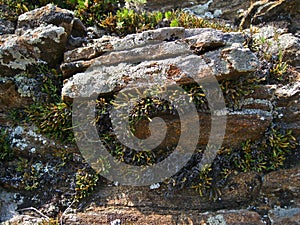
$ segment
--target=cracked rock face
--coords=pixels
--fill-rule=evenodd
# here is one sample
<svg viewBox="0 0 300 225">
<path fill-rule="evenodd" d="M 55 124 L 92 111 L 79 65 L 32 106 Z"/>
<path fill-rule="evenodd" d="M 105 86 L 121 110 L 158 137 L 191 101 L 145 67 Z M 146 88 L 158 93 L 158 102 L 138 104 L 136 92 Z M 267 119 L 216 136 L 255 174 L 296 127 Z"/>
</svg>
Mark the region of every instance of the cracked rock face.
<svg viewBox="0 0 300 225">
<path fill-rule="evenodd" d="M 129 35 L 122 39 L 105 37 L 95 40 L 93 44 L 80 48 L 65 53 L 65 62 L 61 67 L 65 76 L 73 76 L 65 81 L 62 91 L 63 99 L 68 100 L 80 97 L 90 97 L 96 94 L 113 94 L 125 89 L 145 88 L 157 85 L 171 87 L 175 85 L 191 84 L 196 80 L 203 80 L 208 79 L 212 76 L 220 82 L 226 79 L 237 79 L 253 72 L 259 68 L 260 64 L 255 55 L 247 48 L 242 45 L 244 39 L 242 34 L 237 32 L 227 33 L 212 29 L 163 28 L 153 31 L 149 31 L 138 34 Z M 263 102 L 252 100 L 253 104 L 248 103 L 248 106 L 237 112 L 230 112 L 227 117 L 227 127 L 224 142 L 224 146 L 237 146 L 247 139 L 255 140 L 260 138 L 271 123 L 270 101 Z M 201 112 L 199 116 L 201 123 L 201 137 L 198 144 L 203 147 L 207 142 L 209 134 L 207 129 L 210 125 L 210 115 Z M 164 146 L 172 146 L 176 141 L 176 135 L 180 130 L 180 120 L 165 118 L 172 125 L 173 129 L 169 132 L 168 136 L 162 144 Z M 148 134 L 147 124 L 140 123 L 136 135 L 142 137 Z M 191 117 L 189 122 L 194 122 Z"/>
<path fill-rule="evenodd" d="M 1 77 L 7 77 L 12 76 L 18 72 L 25 71 L 42 62 L 46 62 L 52 68 L 57 66 L 62 61 L 64 52 L 69 42 L 70 38 L 81 37 L 86 34 L 85 28 L 80 21 L 75 17 L 71 11 L 61 9 L 53 5 L 50 4 L 46 6 L 26 13 L 19 16 L 17 27 L 15 34 L 3 36 L 0 39 L 1 44 L 0 49 L 0 63 Z"/>
<path fill-rule="evenodd" d="M 66 81 L 62 93 L 64 98 L 87 97 L 95 93 L 106 93 L 113 92 L 115 88 L 124 87 L 129 84 L 134 86 L 134 82 L 145 80 L 148 83 L 156 83 L 160 81 L 171 84 L 179 84 L 192 82 L 189 72 L 199 78 L 203 78 L 208 76 L 207 71 L 212 71 L 212 73 L 218 80 L 227 79 L 255 71 L 259 66 L 259 62 L 255 55 L 248 49 L 243 47 L 240 42 L 243 40 L 241 33 L 224 33 L 211 29 L 205 29 L 185 30 L 182 28 L 164 28 L 153 31 L 150 31 L 139 34 L 129 35 L 124 39 L 100 40 L 87 48 L 92 49 L 92 55 L 85 47 L 75 50 L 78 55 L 71 52 L 65 53 L 65 58 L 67 62 L 61 66 L 65 76 L 69 76 L 79 71 L 83 71 L 88 67 L 86 71 L 82 73 L 78 73 Z M 179 68 L 176 74 L 169 74 L 170 66 Z M 103 46 L 110 46 L 104 55 Z M 170 41 L 170 38 L 177 39 L 176 41 Z M 99 49 L 99 43 L 104 44 Z M 77 58 L 71 56 L 75 54 Z M 98 55 L 101 56 L 91 58 Z"/>
</svg>

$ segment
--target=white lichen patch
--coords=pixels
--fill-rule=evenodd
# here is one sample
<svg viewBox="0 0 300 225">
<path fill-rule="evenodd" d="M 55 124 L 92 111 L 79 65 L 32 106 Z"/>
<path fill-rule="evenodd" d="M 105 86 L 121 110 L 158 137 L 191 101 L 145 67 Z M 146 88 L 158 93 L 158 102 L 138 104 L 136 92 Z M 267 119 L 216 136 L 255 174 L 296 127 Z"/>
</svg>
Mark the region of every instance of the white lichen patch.
<svg viewBox="0 0 300 225">
<path fill-rule="evenodd" d="M 41 44 L 45 44 L 45 40 L 51 40 L 57 43 L 61 43 L 61 42 L 63 38 L 66 34 L 65 29 L 62 27 L 55 26 L 51 24 L 47 25 L 38 27 L 32 30 L 30 30 L 26 31 L 23 35 L 23 37 L 27 40 L 28 44 L 32 45 Z"/>
<path fill-rule="evenodd" d="M 17 87 L 18 93 L 19 93 L 21 97 L 34 97 L 35 95 L 35 91 L 36 87 L 38 84 L 37 80 L 34 80 L 36 79 L 26 77 L 26 74 L 20 74 L 16 76 L 15 76 L 14 80 Z"/>
<path fill-rule="evenodd" d="M 225 225 L 227 224 L 225 219 L 224 219 L 223 215 L 215 215 L 217 216 L 212 216 L 208 218 L 207 223 L 210 225 Z"/>
<path fill-rule="evenodd" d="M 29 57 L 29 53 L 27 49 L 21 46 L 18 42 L 19 37 L 15 36 L 6 39 L 0 49 L 0 64 L 9 68 L 15 69 L 26 70 L 27 66 L 36 63 L 36 59 L 32 57 Z M 5 58 L 9 55 L 12 59 L 13 57 L 13 60 L 6 61 Z"/>
<path fill-rule="evenodd" d="M 151 190 L 156 189 L 157 189 L 161 186 L 160 185 L 159 183 L 153 183 L 155 184 L 151 184 L 150 187 Z"/>
<path fill-rule="evenodd" d="M 11 147 L 15 147 L 18 148 L 23 151 L 26 150 L 32 153 L 36 153 L 38 151 L 38 147 L 36 146 L 43 146 L 50 142 L 44 137 L 40 134 L 38 134 L 32 129 L 25 129 L 24 127 L 18 126 L 14 128 L 11 128 L 10 135 L 11 143 Z M 54 141 L 51 145 L 55 145 Z"/>
<path fill-rule="evenodd" d="M 211 19 L 219 17 L 223 14 L 222 11 L 223 10 L 218 9 L 214 10 L 214 12 L 209 11 L 209 7 L 213 2 L 213 0 L 209 0 L 207 3 L 203 4 L 196 5 L 188 8 L 184 8 L 183 11 L 188 13 L 193 14 L 197 16 L 202 18 Z"/>
</svg>

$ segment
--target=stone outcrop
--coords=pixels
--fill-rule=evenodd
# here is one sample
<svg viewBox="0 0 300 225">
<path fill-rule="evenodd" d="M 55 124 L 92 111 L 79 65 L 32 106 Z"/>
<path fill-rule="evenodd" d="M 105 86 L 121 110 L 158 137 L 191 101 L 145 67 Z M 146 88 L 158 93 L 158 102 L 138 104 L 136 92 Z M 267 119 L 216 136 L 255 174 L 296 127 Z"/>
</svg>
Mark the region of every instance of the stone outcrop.
<svg viewBox="0 0 300 225">
<path fill-rule="evenodd" d="M 261 24 L 262 25 L 267 23 L 276 21 L 277 22 L 287 22 L 290 31 L 294 33 L 299 31 L 300 27 L 299 20 L 300 19 L 299 12 L 299 2 L 296 0 L 281 0 L 279 1 L 265 0 L 263 1 L 257 1 L 250 6 L 243 17 L 241 21 L 240 26 L 244 28 L 248 28 L 252 25 L 257 25 Z"/>
<path fill-rule="evenodd" d="M 85 28 L 79 19 L 77 19 L 71 11 L 60 9 L 50 4 L 49 5 L 21 15 L 18 20 L 17 29 L 14 35 L 2 36 L 0 41 L 1 43 L 0 52 L 0 60 L 1 64 L 0 68 L 1 72 L 1 77 L 8 76 L 12 76 L 18 72 L 25 71 L 37 65 L 42 62 L 46 62 L 51 67 L 55 67 L 60 64 L 60 63 L 63 58 L 63 54 L 68 44 L 72 46 L 77 46 L 83 42 L 86 32 Z"/>
<path fill-rule="evenodd" d="M 35 224 L 49 222 L 48 216 L 56 218 L 65 224 L 224 224 L 299 224 L 300 207 L 299 144 L 293 151 L 285 166 L 290 167 L 265 174 L 251 171 L 245 172 L 229 171 L 228 177 L 220 182 L 224 183 L 213 187 L 208 195 L 202 197 L 194 190 L 185 186 L 186 176 L 173 180 L 181 183 L 183 189 L 171 189 L 174 183 L 166 181 L 147 186 L 121 186 L 116 182 L 110 182 L 100 177 L 93 193 L 78 204 L 73 201 L 76 194 L 77 176 L 84 170 L 88 171 L 81 181 L 92 182 L 84 159 L 74 144 L 66 144 L 41 134 L 26 121 L 11 121 L 10 110 L 23 109 L 34 101 L 42 102 L 41 91 L 43 80 L 38 76 L 26 76 L 25 70 L 34 69 L 40 63 L 61 69 L 64 80 L 62 95 L 64 101 L 69 102 L 79 97 L 89 98 L 100 93 L 101 97 L 111 97 L 115 94 L 128 92 L 131 94 L 140 89 L 144 90 L 154 85 L 164 88 L 170 88 L 192 84 L 196 81 L 210 84 L 214 82 L 221 85 L 225 100 L 226 112 L 212 104 L 217 109 L 211 112 L 205 103 L 199 107 L 196 116 L 187 110 L 187 123 L 182 125 L 181 120 L 162 113 L 161 117 L 171 128 L 161 146 L 166 148 L 178 144 L 178 134 L 194 126 L 195 116 L 199 119 L 201 135 L 197 144 L 201 148 L 206 145 L 210 134 L 212 116 L 221 117 L 225 114 L 227 118 L 223 146 L 237 149 L 247 140 L 258 143 L 265 140 L 266 130 L 275 127 L 292 131 L 297 143 L 300 143 L 300 82 L 300 76 L 296 69 L 299 64 L 299 37 L 289 32 L 299 28 L 294 18 L 299 18 L 294 12 L 297 8 L 296 1 L 285 1 L 262 1 L 253 4 L 245 15 L 242 25 L 246 27 L 250 24 L 260 24 L 260 16 L 267 21 L 274 21 L 278 19 L 277 14 L 285 6 L 283 13 L 290 13 L 291 24 L 278 29 L 273 23 L 261 28 L 255 34 L 248 31 L 227 33 L 213 29 L 162 28 L 124 37 L 103 36 L 96 39 L 88 39 L 85 27 L 72 12 L 49 5 L 29 12 L 20 16 L 16 25 L 0 19 L 0 124 L 7 132 L 10 146 L 17 156 L 9 161 L 0 159 L 0 221 L 4 224 Z M 283 60 L 295 67 L 288 67 L 288 77 L 269 82 L 269 70 L 264 68 L 265 60 L 261 59 L 259 54 L 250 50 L 248 40 L 249 36 L 258 40 L 263 37 L 273 43 L 266 53 L 278 58 L 278 53 L 282 52 Z M 237 9 L 246 9 L 250 5 L 249 1 L 227 1 L 196 1 L 203 5 L 207 4 L 207 10 L 212 14 L 218 10 L 222 11 L 221 16 L 226 19 L 235 19 Z M 162 132 L 162 123 L 152 123 L 150 130 L 148 119 L 141 119 L 135 126 L 135 136 L 143 138 L 149 137 L 152 130 Z M 182 8 L 192 6 L 192 1 L 164 1 L 164 8 L 173 3 Z M 260 82 L 249 86 L 251 90 L 239 90 L 239 84 L 249 81 L 254 78 Z M 193 170 L 184 172 L 191 177 L 199 174 L 198 167 L 191 165 Z M 208 92 L 208 97 L 217 100 L 220 93 Z M 191 100 L 183 98 L 182 103 Z M 282 24 L 287 24 L 285 16 Z M 217 176 L 226 171 L 218 171 Z M 149 6 L 156 1 L 149 1 Z M 157 6 L 162 7 L 161 0 Z M 237 84 L 232 86 L 226 82 Z"/>
</svg>

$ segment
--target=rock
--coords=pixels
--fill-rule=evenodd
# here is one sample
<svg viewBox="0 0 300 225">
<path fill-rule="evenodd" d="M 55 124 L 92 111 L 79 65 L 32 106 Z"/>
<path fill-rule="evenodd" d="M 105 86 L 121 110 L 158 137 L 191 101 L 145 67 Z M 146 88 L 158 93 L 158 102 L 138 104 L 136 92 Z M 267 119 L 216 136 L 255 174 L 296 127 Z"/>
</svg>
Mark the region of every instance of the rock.
<svg viewBox="0 0 300 225">
<path fill-rule="evenodd" d="M 18 89 L 13 79 L 5 78 L 0 78 L 0 98 L 1 112 L 5 112 L 18 108 L 23 108 L 23 107 L 32 103 L 32 99 L 29 97 L 23 95 L 18 92 Z"/>
<path fill-rule="evenodd" d="M 161 29 L 146 31 L 142 33 L 129 35 L 122 39 L 113 37 L 101 37 L 103 38 L 93 40 L 93 43 L 87 44 L 87 47 L 79 48 L 65 53 L 65 62 L 61 66 L 63 73 L 66 78 L 69 77 L 77 72 L 82 72 L 89 66 L 93 64 L 93 61 L 87 61 L 91 59 L 103 54 L 104 52 L 119 51 L 124 51 L 121 53 L 126 54 L 125 50 L 127 49 L 134 53 L 134 48 L 144 47 L 146 51 L 150 44 L 152 45 L 161 43 L 161 45 L 166 45 L 174 46 L 173 42 L 172 44 L 164 43 L 165 40 L 171 42 L 177 40 L 182 40 L 188 44 L 187 49 L 190 48 L 198 54 L 203 54 L 210 51 L 219 49 L 226 46 L 228 47 L 237 42 L 241 44 L 244 40 L 242 33 L 225 33 L 212 29 L 203 28 L 199 29 L 170 28 L 161 28 Z M 255 59 L 250 51 L 244 53 L 245 55 L 249 53 L 248 57 L 248 62 L 254 66 L 258 62 L 251 62 Z M 150 49 L 153 56 L 159 52 L 159 49 Z M 171 54 L 179 54 L 176 49 L 172 49 L 173 53 Z M 215 59 L 220 61 L 223 58 L 217 55 Z M 237 60 L 234 50 L 231 57 L 235 57 L 234 61 Z M 228 71 L 220 71 L 224 73 L 228 73 Z M 221 62 L 222 66 L 226 62 Z M 123 58 L 126 56 L 117 56 Z M 176 46 L 180 46 L 178 42 Z M 228 48 L 226 51 L 230 52 Z M 129 59 L 129 56 L 125 57 Z M 87 62 L 82 62 L 83 60 Z"/>
<path fill-rule="evenodd" d="M 68 38 L 71 35 L 75 37 L 82 37 L 86 36 L 86 29 L 82 22 L 77 18 L 75 17 L 73 12 L 68 10 L 59 8 L 52 4 L 47 4 L 49 5 L 30 11 L 19 16 L 17 24 L 17 28 L 23 32 L 29 29 L 33 29 L 41 26 L 42 25 L 47 25 L 51 24 L 60 27 L 64 28 L 64 31 L 68 34 Z"/>
<path fill-rule="evenodd" d="M 246 0 L 236 0 L 229 2 L 222 1 L 218 0 L 210 0 L 208 1 L 199 1 L 195 5 L 182 9 L 185 11 L 193 14 L 199 17 L 209 19 L 220 18 L 224 19 L 228 24 L 228 20 L 229 21 L 233 22 L 238 19 L 240 13 L 247 9 L 250 5 L 252 1 Z M 203 4 L 197 4 L 201 2 Z"/>
<path fill-rule="evenodd" d="M 297 81 L 286 85 L 279 88 L 275 91 L 275 95 L 277 99 L 276 110 L 277 117 L 276 120 L 275 120 L 279 127 L 292 130 L 295 137 L 299 137 L 300 133 L 300 81 Z"/>
<path fill-rule="evenodd" d="M 248 10 L 245 14 L 241 21 L 240 26 L 243 28 L 248 28 L 252 25 L 256 25 L 263 24 L 274 21 L 287 21 L 289 25 L 289 31 L 293 33 L 299 31 L 300 27 L 299 21 L 300 17 L 299 12 L 299 4 L 297 0 L 283 0 L 279 1 L 266 0 L 262 1 L 257 1 L 250 6 Z"/>
<path fill-rule="evenodd" d="M 299 168 L 295 168 L 293 169 L 281 170 L 272 172 L 265 175 L 263 179 L 262 187 L 261 192 L 266 196 L 270 196 L 274 195 L 281 198 L 283 202 L 284 201 L 283 196 L 289 196 L 289 198 L 294 197 L 299 197 L 300 193 L 300 177 Z"/>
<path fill-rule="evenodd" d="M 186 1 L 180 0 L 175 2 L 170 0 L 167 0 L 163 2 L 155 0 L 147 0 L 146 8 L 154 11 L 161 10 L 170 10 L 178 8 L 183 9 L 196 15 L 201 17 L 216 18 L 220 17 L 222 19 L 234 21 L 238 18 L 240 13 L 247 10 L 250 6 L 251 2 L 250 0 L 235 0 L 231 1 L 213 0 L 207 1 L 209 0 L 204 0 Z"/>
<path fill-rule="evenodd" d="M 8 220 L 18 215 L 17 209 L 19 208 L 17 207 L 23 203 L 23 197 L 18 193 L 11 193 L 1 188 L 0 189 L 0 222 L 3 222 Z"/>
<path fill-rule="evenodd" d="M 72 12 L 67 10 L 61 9 L 53 5 L 49 4 L 47 6 L 28 12 L 19 16 L 16 33 L 15 35 L 5 36 L 1 37 L 0 58 L 0 68 L 4 75 L 8 77 L 20 72 L 32 69 L 42 61 L 48 63 L 49 67 L 56 69 L 63 59 L 63 53 L 68 46 L 72 48 L 81 46 L 83 42 L 85 42 L 86 29 L 78 18 L 76 18 Z"/>
<path fill-rule="evenodd" d="M 300 223 L 300 208 L 287 208 L 275 207 L 274 209 L 270 210 L 269 215 L 270 220 L 274 223 L 271 224 L 278 225 L 286 224 L 293 225 L 299 225 Z"/>
<path fill-rule="evenodd" d="M 20 36 L 15 35 L 9 36 L 1 40 L 2 44 L 0 48 L 0 69 L 4 72 L 0 75 L 10 76 L 14 76 L 17 72 L 24 71 L 33 67 L 37 65 L 42 61 L 47 62 L 50 67 L 55 67 L 62 60 L 63 54 L 67 40 L 67 34 L 63 27 L 58 27 L 50 24 L 48 25 L 42 25 L 36 28 L 27 30 Z"/>
<path fill-rule="evenodd" d="M 137 80 L 156 83 L 153 79 L 158 79 L 169 84 L 189 82 L 183 80 L 188 79 L 184 72 L 180 69 L 176 75 L 169 76 L 167 71 L 169 71 L 170 65 L 180 68 L 184 62 L 188 62 L 192 65 L 197 65 L 194 69 L 188 68 L 184 70 L 199 71 L 203 71 L 197 74 L 197 78 L 202 78 L 208 76 L 207 70 L 211 70 L 213 74 L 219 79 L 228 78 L 242 74 L 255 71 L 259 65 L 257 58 L 250 51 L 235 42 L 243 40 L 240 33 L 224 33 L 210 29 L 186 30 L 184 35 L 184 28 L 165 28 L 126 37 L 122 43 L 120 39 L 114 39 L 108 44 L 114 51 L 110 51 L 103 55 L 91 60 L 66 63 L 61 66 L 63 73 L 69 76 L 71 72 L 84 70 L 89 65 L 89 69 L 84 73 L 77 74 L 68 80 L 65 84 L 62 92 L 64 98 L 73 98 L 81 94 L 86 97 L 92 95 L 95 89 L 100 93 L 112 92 L 116 86 L 123 86 L 127 83 L 133 84 Z M 90 48 L 81 48 L 75 52 L 83 52 L 83 56 L 77 56 L 78 59 L 90 58 L 97 55 L 95 51 L 97 44 L 90 55 Z M 177 41 L 162 42 L 171 37 L 186 37 Z M 65 59 L 74 61 L 71 56 L 77 53 L 65 53 Z M 98 63 L 101 66 L 93 66 Z M 101 48 L 98 54 L 101 54 Z"/>
<path fill-rule="evenodd" d="M 108 213 L 101 213 L 99 209 L 94 210 L 99 210 L 98 213 L 92 211 L 90 212 L 80 213 L 76 215 L 72 214 L 66 216 L 66 224 L 72 224 L 76 225 L 83 224 L 110 224 L 112 225 L 132 223 L 135 224 L 151 224 L 155 225 L 164 224 L 173 224 L 188 225 L 192 224 L 207 225 L 205 224 L 214 225 L 233 225 L 237 224 L 250 225 L 262 225 L 264 224 L 260 217 L 256 212 L 252 212 L 247 210 L 237 210 L 221 211 L 206 213 L 200 213 L 195 210 L 193 211 L 180 212 L 172 210 L 168 210 L 152 213 L 144 210 L 141 212 L 135 209 L 129 208 L 125 208 L 116 210 L 113 209 L 106 211 Z"/>
<path fill-rule="evenodd" d="M 300 38 L 295 36 L 290 33 L 286 33 L 288 34 L 283 34 L 278 37 L 278 41 L 274 41 L 274 43 L 272 46 L 271 52 L 270 53 L 274 55 L 278 55 L 281 50 L 282 52 L 282 58 L 283 62 L 287 62 L 289 64 L 293 66 L 297 66 L 300 65 Z"/>
<path fill-rule="evenodd" d="M 15 24 L 12 22 L 8 20 L 0 19 L 0 35 L 9 34 L 13 34 L 15 30 Z"/>
</svg>

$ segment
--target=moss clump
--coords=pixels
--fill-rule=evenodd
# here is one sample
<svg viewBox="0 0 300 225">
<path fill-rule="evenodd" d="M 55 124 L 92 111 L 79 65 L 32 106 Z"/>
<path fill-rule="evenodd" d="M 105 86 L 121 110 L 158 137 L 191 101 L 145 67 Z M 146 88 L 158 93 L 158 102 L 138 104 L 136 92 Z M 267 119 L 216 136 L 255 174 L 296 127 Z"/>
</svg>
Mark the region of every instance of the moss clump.
<svg viewBox="0 0 300 225">
<path fill-rule="evenodd" d="M 39 187 L 40 180 L 41 176 L 39 168 L 34 165 L 31 161 L 28 161 L 28 159 L 22 158 L 20 158 L 18 162 L 16 170 L 20 175 L 22 178 L 22 183 L 24 186 L 25 190 L 29 190 L 27 191 L 33 190 Z"/>
<path fill-rule="evenodd" d="M 7 161 L 12 160 L 14 156 L 14 152 L 12 148 L 11 148 L 9 135 L 7 131 L 3 128 L 0 128 L 0 161 Z"/>
<path fill-rule="evenodd" d="M 297 144 L 296 140 L 290 131 L 282 131 L 271 128 L 266 134 L 266 139 L 259 144 L 249 141 L 244 142 L 241 147 L 237 149 L 223 148 L 219 151 L 215 159 L 211 165 L 206 167 L 200 171 L 197 179 L 192 186 L 201 196 L 208 194 L 214 198 L 221 194 L 218 190 L 223 186 L 226 181 L 227 177 L 231 174 L 242 172 L 247 172 L 254 171 L 260 173 L 267 173 L 282 167 L 288 155 L 292 153 L 292 150 L 296 148 Z"/>
<path fill-rule="evenodd" d="M 37 81 L 39 84 L 38 90 L 35 91 L 39 94 L 34 98 L 34 103 L 24 109 L 26 119 L 28 123 L 34 123 L 37 127 L 40 132 L 51 138 L 55 138 L 61 141 L 66 142 L 73 142 L 74 136 L 72 130 L 72 114 L 71 112 L 72 108 L 71 104 L 69 104 L 62 102 L 60 94 L 62 86 L 62 76 L 55 71 L 57 70 L 51 69 L 44 65 L 42 65 L 37 68 L 36 74 L 31 74 L 29 73 L 25 76 L 30 77 L 36 77 Z M 17 112 L 12 112 L 12 116 L 16 116 L 13 115 Z"/>
<path fill-rule="evenodd" d="M 35 124 L 40 132 L 52 138 L 55 138 L 64 142 L 73 142 L 74 136 L 72 130 L 72 118 L 71 105 L 63 102 L 56 103 L 52 103 L 44 105 L 40 104 L 35 104 L 28 107 L 26 111 L 28 114 L 29 120 Z"/>
<path fill-rule="evenodd" d="M 75 187 L 76 194 L 75 199 L 79 200 L 80 199 L 87 197 L 94 189 L 97 184 L 99 177 L 97 174 L 89 172 L 85 169 L 79 169 L 76 174 L 76 189 Z"/>
<path fill-rule="evenodd" d="M 255 76 L 250 75 L 248 76 L 244 76 L 244 77 L 237 80 L 234 80 L 226 79 L 222 81 L 221 80 L 220 87 L 222 91 L 226 102 L 226 106 L 230 108 L 237 109 L 239 109 L 239 104 L 240 100 L 246 96 L 252 93 L 258 86 L 261 81 L 260 79 Z"/>
</svg>

